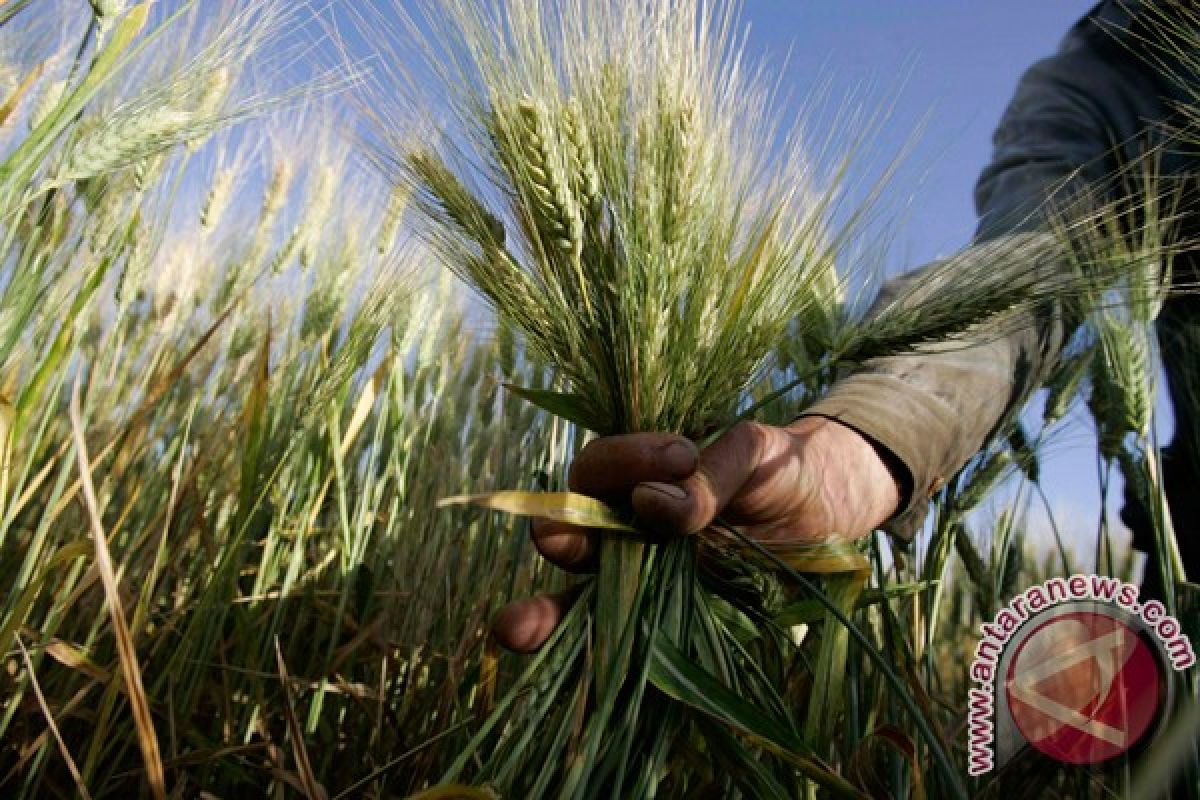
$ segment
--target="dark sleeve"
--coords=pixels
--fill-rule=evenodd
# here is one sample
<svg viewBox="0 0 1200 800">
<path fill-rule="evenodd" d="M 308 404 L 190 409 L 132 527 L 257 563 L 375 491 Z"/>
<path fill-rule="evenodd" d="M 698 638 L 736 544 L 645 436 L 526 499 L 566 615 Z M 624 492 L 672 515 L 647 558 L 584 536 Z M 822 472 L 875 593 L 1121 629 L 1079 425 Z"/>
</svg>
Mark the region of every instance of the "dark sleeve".
<svg viewBox="0 0 1200 800">
<path fill-rule="evenodd" d="M 1158 81 L 1121 39 L 1129 20 L 1125 5 L 1103 2 L 1072 29 L 1055 55 L 1034 65 L 1024 75 L 994 135 L 994 156 L 977 183 L 975 198 L 980 221 L 974 244 L 951 259 L 968 274 L 970 265 L 994 259 L 1006 248 L 1019 247 L 1022 254 L 1055 267 L 1059 264 L 1059 237 L 1046 232 L 1046 211 L 1056 199 L 1067 198 L 1084 186 L 1096 187 L 1114 172 L 1114 165 L 1134 149 L 1149 123 L 1164 120 L 1166 113 Z M 912 488 L 902 508 L 886 528 L 901 538 L 910 539 L 921 526 L 929 498 L 981 448 L 1007 413 L 1019 407 L 1054 365 L 1069 333 L 1060 307 L 1050 304 L 1016 313 L 1003 327 L 1012 334 L 976 345 L 964 338 L 922 353 L 875 359 L 836 383 L 806 414 L 833 418 L 859 431 L 891 454 L 902 468 L 901 482 Z M 873 309 L 880 309 L 902 297 L 909 288 L 947 272 L 943 261 L 887 284 Z"/>
</svg>

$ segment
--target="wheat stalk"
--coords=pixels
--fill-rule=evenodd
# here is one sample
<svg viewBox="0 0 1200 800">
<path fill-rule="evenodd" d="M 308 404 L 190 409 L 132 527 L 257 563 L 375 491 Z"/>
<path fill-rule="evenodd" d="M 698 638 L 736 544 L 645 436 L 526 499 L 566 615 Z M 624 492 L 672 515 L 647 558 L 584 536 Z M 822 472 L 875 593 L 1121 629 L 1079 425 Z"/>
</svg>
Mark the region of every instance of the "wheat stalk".
<svg viewBox="0 0 1200 800">
<path fill-rule="evenodd" d="M 226 166 L 217 170 L 201 210 L 200 222 L 202 227 L 208 230 L 217 227 L 231 200 L 237 175 L 234 167 Z"/>
</svg>

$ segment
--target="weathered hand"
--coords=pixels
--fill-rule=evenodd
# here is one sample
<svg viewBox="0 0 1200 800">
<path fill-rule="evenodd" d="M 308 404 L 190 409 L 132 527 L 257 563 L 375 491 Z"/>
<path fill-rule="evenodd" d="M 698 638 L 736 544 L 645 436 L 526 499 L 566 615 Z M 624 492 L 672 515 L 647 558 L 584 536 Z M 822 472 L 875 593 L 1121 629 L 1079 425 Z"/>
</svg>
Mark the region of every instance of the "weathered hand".
<svg viewBox="0 0 1200 800">
<path fill-rule="evenodd" d="M 661 532 L 685 535 L 702 531 L 718 514 L 757 540 L 818 542 L 834 534 L 856 539 L 875 529 L 895 512 L 901 495 L 896 479 L 873 444 L 851 428 L 825 417 L 805 417 L 784 428 L 749 422 L 739 424 L 703 451 L 685 438 L 669 434 L 647 433 L 604 437 L 588 443 L 571 466 L 568 481 L 571 490 L 611 501 L 628 500 L 638 519 Z M 569 607 L 573 592 L 539 596 L 509 604 L 494 620 L 493 631 L 501 645 L 518 652 L 532 652 L 542 645 Z M 533 543 L 544 557 L 564 569 L 577 572 L 594 569 L 597 547 L 594 531 L 540 518 L 532 526 Z"/>
</svg>

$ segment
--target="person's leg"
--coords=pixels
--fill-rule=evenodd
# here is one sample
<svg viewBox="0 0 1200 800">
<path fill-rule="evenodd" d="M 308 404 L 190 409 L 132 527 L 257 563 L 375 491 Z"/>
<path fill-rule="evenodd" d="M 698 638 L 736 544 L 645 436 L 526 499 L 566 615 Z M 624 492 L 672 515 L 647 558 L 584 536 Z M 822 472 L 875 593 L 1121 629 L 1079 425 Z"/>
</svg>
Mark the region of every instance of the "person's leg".
<svg viewBox="0 0 1200 800">
<path fill-rule="evenodd" d="M 1200 582 L 1200 485 L 1188 459 L 1183 459 L 1173 452 L 1174 447 L 1163 450 L 1163 480 L 1176 538 L 1188 580 L 1192 583 Z M 1132 546 L 1146 555 L 1146 564 L 1142 582 L 1142 596 L 1163 600 L 1164 579 L 1156 553 L 1155 534 L 1152 518 L 1142 501 L 1126 486 L 1124 506 L 1121 511 L 1121 519 L 1133 534 Z"/>
</svg>

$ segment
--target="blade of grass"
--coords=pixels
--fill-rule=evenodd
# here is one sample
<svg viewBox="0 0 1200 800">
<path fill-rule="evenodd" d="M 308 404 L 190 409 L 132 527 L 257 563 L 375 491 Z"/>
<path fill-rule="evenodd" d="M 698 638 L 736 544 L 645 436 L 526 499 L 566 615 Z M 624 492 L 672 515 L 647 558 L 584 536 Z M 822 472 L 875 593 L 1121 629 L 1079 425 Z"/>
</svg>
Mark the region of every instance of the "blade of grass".
<svg viewBox="0 0 1200 800">
<path fill-rule="evenodd" d="M 47 723 L 48 728 L 56 742 L 59 750 L 74 781 L 77 791 L 84 800 L 92 799 L 75 762 L 60 733 L 52 713 L 49 708 L 38 681 L 32 661 L 19 633 L 15 639 L 26 667 L 30 680 L 30 684 Z"/>
<path fill-rule="evenodd" d="M 135 648 L 122 608 L 120 594 L 99 511 L 99 507 L 91 477 L 92 468 L 88 456 L 80 409 L 81 382 L 77 377 L 72 389 L 69 410 L 71 425 L 80 472 L 84 503 L 93 534 L 96 565 L 101 577 L 117 647 L 119 661 L 126 686 L 145 767 L 147 781 L 156 800 L 166 800 L 165 778 L 160 749 L 148 700 L 146 696 Z"/>
<path fill-rule="evenodd" d="M 822 603 L 830 614 L 844 627 L 880 669 L 889 684 L 899 697 L 929 748 L 940 772 L 957 799 L 967 800 L 968 796 L 959 776 L 909 691 L 888 663 L 862 632 L 813 582 L 776 556 L 760 543 L 744 534 L 735 527 L 718 519 L 712 524 L 738 539 L 748 547 L 777 565 L 779 569 L 803 589 Z"/>
<path fill-rule="evenodd" d="M 820 763 L 810 749 L 788 724 L 772 718 L 759 709 L 755 708 L 688 659 L 685 654 L 660 634 L 654 643 L 650 665 L 650 680 L 660 690 L 679 701 L 729 726 L 753 743 L 792 763 L 807 777 L 839 796 L 854 798 L 864 798 L 852 785 Z"/>
<path fill-rule="evenodd" d="M 316 779 L 305 743 L 303 730 L 295 714 L 292 687 L 278 638 L 276 637 L 274 644 L 277 665 L 280 681 L 284 691 L 284 709 L 290 742 L 305 796 L 309 800 L 328 800 L 328 795 L 324 788 Z"/>
</svg>

